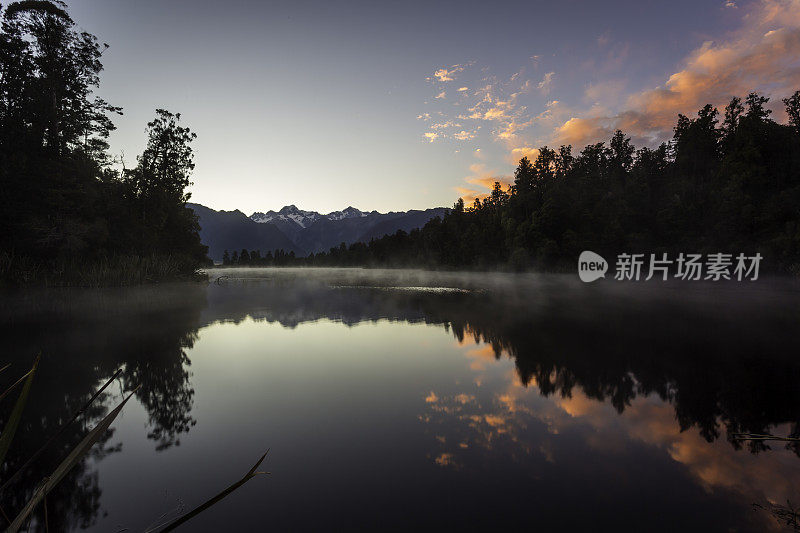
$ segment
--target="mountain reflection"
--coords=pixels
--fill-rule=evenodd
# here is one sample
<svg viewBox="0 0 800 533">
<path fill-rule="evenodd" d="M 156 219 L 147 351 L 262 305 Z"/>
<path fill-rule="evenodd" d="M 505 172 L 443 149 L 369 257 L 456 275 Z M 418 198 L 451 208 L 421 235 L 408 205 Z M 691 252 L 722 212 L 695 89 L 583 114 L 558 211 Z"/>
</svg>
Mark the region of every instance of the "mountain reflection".
<svg viewBox="0 0 800 533">
<path fill-rule="evenodd" d="M 793 286 L 695 285 L 577 285 L 571 278 L 524 276 L 426 276 L 405 272 L 331 272 L 258 270 L 210 283 L 108 290 L 58 290 L 5 295 L 0 327 L 15 376 L 41 351 L 42 361 L 21 426 L 1 476 L 7 478 L 120 367 L 123 374 L 81 420 L 0 498 L 3 510 L 18 510 L 37 484 L 126 391 L 142 386 L 135 396 L 148 415 L 147 435 L 156 451 L 176 446 L 196 423 L 192 415 L 194 396 L 189 352 L 203 327 L 219 323 L 238 323 L 248 319 L 278 323 L 287 328 L 325 319 L 349 325 L 384 320 L 428 324 L 446 329 L 463 350 L 475 379 L 457 391 L 428 391 L 419 418 L 432 440 L 431 462 L 443 468 L 462 469 L 478 465 L 475 453 L 493 451 L 524 463 L 534 456 L 548 464 L 566 459 L 551 435 L 572 431 L 579 425 L 591 429 L 585 445 L 594 450 L 623 450 L 627 438 L 662 448 L 676 461 L 686 466 L 703 486 L 737 490 L 748 483 L 778 502 L 793 495 L 792 487 L 772 475 L 783 467 L 765 442 L 746 444 L 748 455 L 730 434 L 744 432 L 800 436 L 800 375 L 797 292 Z M 53 530 L 69 530 L 92 525 L 101 511 L 101 487 L 91 464 L 125 445 L 108 446 L 112 433 L 48 497 L 48 521 Z M 0 403 L 0 425 L 6 421 L 13 402 Z M 800 456 L 797 442 L 785 446 Z"/>
</svg>

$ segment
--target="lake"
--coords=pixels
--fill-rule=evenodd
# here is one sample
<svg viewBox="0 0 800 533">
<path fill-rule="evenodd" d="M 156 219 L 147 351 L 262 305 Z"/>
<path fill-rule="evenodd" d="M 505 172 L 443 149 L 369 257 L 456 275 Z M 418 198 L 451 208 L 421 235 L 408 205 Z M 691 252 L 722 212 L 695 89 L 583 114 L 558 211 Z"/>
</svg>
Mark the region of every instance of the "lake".
<svg viewBox="0 0 800 533">
<path fill-rule="evenodd" d="M 737 432 L 800 437 L 800 284 L 778 280 L 726 284 L 599 281 L 584 285 L 573 275 L 424 273 L 420 271 L 341 269 L 226 269 L 209 271 L 212 282 L 110 289 L 59 289 L 4 293 L 0 322 L 5 347 L 2 359 L 13 363 L 0 377 L 3 389 L 27 370 L 38 352 L 43 356 L 3 477 L 7 478 L 119 368 L 122 374 L 93 405 L 1 499 L 5 514 L 16 514 L 40 479 L 128 392 L 141 385 L 104 438 L 46 499 L 49 530 L 143 531 L 205 501 L 241 477 L 268 448 L 263 468 L 271 473 L 253 479 L 181 529 L 188 531 L 450 530 L 637 531 L 781 531 L 779 505 L 800 505 L 800 443 L 735 440 Z M 31 530 L 45 530 L 41 506 Z M 0 404 L 4 424 L 14 398 Z"/>
</svg>

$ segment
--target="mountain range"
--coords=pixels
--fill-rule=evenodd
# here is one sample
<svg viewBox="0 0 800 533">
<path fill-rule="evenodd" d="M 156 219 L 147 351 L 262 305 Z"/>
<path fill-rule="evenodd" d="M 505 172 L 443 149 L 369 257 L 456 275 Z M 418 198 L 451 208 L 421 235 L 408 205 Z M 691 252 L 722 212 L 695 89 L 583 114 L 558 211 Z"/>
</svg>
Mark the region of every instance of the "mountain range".
<svg viewBox="0 0 800 533">
<path fill-rule="evenodd" d="M 328 250 L 343 242 L 347 245 L 357 242 L 363 242 L 402 230 L 408 232 L 423 225 L 432 218 L 446 214 L 449 210 L 443 207 L 399 212 L 380 213 L 376 211 L 364 212 L 352 207 L 324 214 L 314 211 L 301 210 L 294 205 L 285 206 L 278 211 L 256 212 L 249 217 L 239 210 L 229 211 L 217 211 L 199 204 L 188 203 L 187 207 L 192 208 L 199 218 L 201 241 L 210 248 L 208 254 L 214 261 L 221 261 L 224 251 L 254 250 L 260 250 L 264 253 L 280 249 L 303 256 Z"/>
</svg>

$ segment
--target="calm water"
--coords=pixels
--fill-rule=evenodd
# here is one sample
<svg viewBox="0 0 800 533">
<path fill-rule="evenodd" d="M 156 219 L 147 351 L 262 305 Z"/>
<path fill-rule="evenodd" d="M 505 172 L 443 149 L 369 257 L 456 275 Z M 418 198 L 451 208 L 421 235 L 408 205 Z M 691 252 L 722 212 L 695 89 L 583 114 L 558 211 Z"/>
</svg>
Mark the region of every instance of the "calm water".
<svg viewBox="0 0 800 533">
<path fill-rule="evenodd" d="M 258 530 L 511 529 L 577 531 L 749 531 L 782 530 L 774 515 L 753 505 L 800 503 L 800 449 L 781 442 L 750 446 L 730 439 L 732 432 L 800 434 L 800 286 L 788 282 L 712 285 L 601 282 L 585 286 L 571 276 L 425 274 L 410 271 L 306 270 L 212 270 L 219 283 L 95 290 L 55 290 L 3 295 L 0 316 L 5 359 L 15 363 L 0 378 L 3 387 L 41 351 L 43 359 L 9 462 L 17 466 L 120 367 L 124 371 L 82 424 L 91 427 L 128 391 L 142 385 L 103 443 L 47 498 L 49 530 L 142 531 L 176 508 L 190 509 L 241 477 L 268 447 L 267 476 L 258 477 L 186 526 L 187 531 Z M 81 437 L 84 429 L 76 426 L 1 501 L 7 515 L 17 510 L 36 484 Z M 4 423 L 11 401 L 1 404 Z"/>
</svg>

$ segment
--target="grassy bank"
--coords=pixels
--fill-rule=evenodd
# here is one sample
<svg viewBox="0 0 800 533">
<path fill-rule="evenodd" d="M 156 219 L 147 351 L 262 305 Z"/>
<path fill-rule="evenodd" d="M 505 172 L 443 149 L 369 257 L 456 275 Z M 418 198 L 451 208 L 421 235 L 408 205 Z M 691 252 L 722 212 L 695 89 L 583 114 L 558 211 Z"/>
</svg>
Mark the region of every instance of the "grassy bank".
<svg viewBox="0 0 800 533">
<path fill-rule="evenodd" d="M 184 256 L 172 255 L 152 255 L 148 256 L 120 255 L 84 261 L 68 260 L 43 261 L 28 257 L 2 252 L 0 256 L 0 286 L 44 286 L 48 287 L 67 286 L 88 287 L 123 286 L 171 281 L 197 281 L 207 279 L 206 275 L 201 272 L 196 260 Z"/>
</svg>

